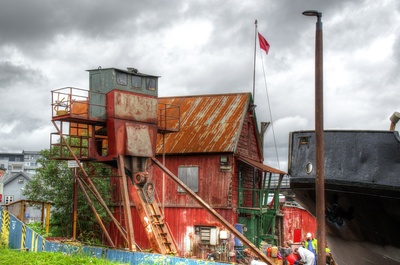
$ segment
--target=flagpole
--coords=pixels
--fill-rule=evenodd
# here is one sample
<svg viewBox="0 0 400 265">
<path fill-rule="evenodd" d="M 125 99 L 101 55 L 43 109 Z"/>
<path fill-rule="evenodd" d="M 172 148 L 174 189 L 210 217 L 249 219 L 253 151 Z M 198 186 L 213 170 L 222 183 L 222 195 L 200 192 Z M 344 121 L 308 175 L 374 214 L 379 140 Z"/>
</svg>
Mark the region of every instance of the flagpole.
<svg viewBox="0 0 400 265">
<path fill-rule="evenodd" d="M 254 51 L 254 58 L 253 62 L 254 60 L 253 71 L 253 105 L 255 102 L 255 75 L 256 59 L 256 51 L 257 35 L 257 20 L 255 20 L 255 34 Z"/>
</svg>

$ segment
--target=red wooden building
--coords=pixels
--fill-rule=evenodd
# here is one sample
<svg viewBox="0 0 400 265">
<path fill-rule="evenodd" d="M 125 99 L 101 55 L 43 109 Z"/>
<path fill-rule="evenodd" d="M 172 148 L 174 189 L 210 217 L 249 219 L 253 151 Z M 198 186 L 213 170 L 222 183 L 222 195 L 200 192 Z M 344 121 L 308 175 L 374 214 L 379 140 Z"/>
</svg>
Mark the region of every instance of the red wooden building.
<svg viewBox="0 0 400 265">
<path fill-rule="evenodd" d="M 285 172 L 263 165 L 262 135 L 259 134 L 251 93 L 191 96 L 159 98 L 159 102 L 179 106 L 180 112 L 180 132 L 158 134 L 157 147 L 156 151 L 158 160 L 163 162 L 165 166 L 230 223 L 240 230 L 257 247 L 262 240 L 275 244 L 283 237 L 275 230 L 277 211 L 273 204 L 267 205 L 268 195 L 277 194 L 268 184 L 271 178 L 282 179 Z M 158 168 L 153 168 L 152 178 L 161 204 L 164 209 L 165 218 L 177 243 L 180 256 L 203 257 L 218 252 L 222 256 L 232 254 L 234 247 L 240 248 L 242 244 L 212 216 Z M 146 246 L 146 237 L 143 231 L 135 230 L 135 239 L 139 245 Z"/>
<path fill-rule="evenodd" d="M 107 213 L 112 221 L 108 228 L 99 220 L 108 244 L 118 247 L 126 247 L 133 251 L 149 248 L 158 253 L 204 258 L 215 254 L 215 259 L 226 260 L 233 255 L 235 249 L 242 249 L 244 243 L 261 258 L 265 257 L 256 246 L 268 244 L 280 245 L 285 238 L 283 232 L 284 222 L 279 207 L 279 191 L 282 178 L 286 173 L 263 164 L 263 137 L 258 128 L 251 93 L 210 95 L 158 98 L 157 76 L 143 74 L 132 68 L 127 71 L 113 68 L 89 70 L 90 80 L 90 91 L 69 87 L 52 91 L 52 121 L 58 132 L 51 134 L 51 154 L 54 159 L 75 160 L 82 172 L 75 177 L 83 192 L 91 192 Z M 112 202 L 109 208 L 99 195 L 80 161 L 98 161 L 114 167 L 115 175 L 110 176 Z M 262 123 L 261 131 L 265 132 L 266 128 Z M 87 196 L 88 203 L 92 204 L 91 199 Z"/>
<path fill-rule="evenodd" d="M 144 74 L 134 69 L 98 68 L 89 71 L 89 91 L 68 87 L 52 91 L 52 121 L 57 131 L 51 134 L 51 153 L 53 159 L 75 160 L 81 171 L 76 178 L 76 183 L 86 195 L 90 193 L 105 210 L 112 222 L 107 226 L 98 218 L 106 240 L 113 247 L 125 247 L 132 251 L 149 248 L 158 253 L 197 256 L 219 253 L 226 259 L 235 245 L 240 248 L 243 243 L 260 257 L 262 253 L 256 247 L 261 241 L 278 242 L 280 236 L 275 232 L 277 207 L 268 203 L 272 193 L 279 202 L 278 194 L 270 185 L 271 178 L 281 180 L 285 172 L 263 165 L 262 138 L 258 129 L 251 93 L 158 98 L 157 76 Z M 114 172 L 110 179 L 111 204 L 107 205 L 81 164 L 96 161 L 112 166 Z M 87 196 L 88 204 L 93 205 L 91 197 Z M 93 207 L 94 215 L 98 217 L 97 210 Z"/>
</svg>

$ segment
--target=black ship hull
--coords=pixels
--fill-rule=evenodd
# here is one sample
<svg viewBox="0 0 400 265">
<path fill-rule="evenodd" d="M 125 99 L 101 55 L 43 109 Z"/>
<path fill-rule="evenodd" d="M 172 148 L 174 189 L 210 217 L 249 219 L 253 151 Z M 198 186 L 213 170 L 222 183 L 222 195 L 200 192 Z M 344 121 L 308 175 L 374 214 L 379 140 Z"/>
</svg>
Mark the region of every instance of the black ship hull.
<svg viewBox="0 0 400 265">
<path fill-rule="evenodd" d="M 372 264 L 400 264 L 400 141 L 398 133 L 393 131 L 324 131 L 324 162 L 326 217 L 326 230 L 328 243 L 339 265 Z M 312 131 L 290 132 L 289 163 L 289 170 L 291 190 L 295 193 L 296 200 L 315 216 L 315 133 Z"/>
</svg>

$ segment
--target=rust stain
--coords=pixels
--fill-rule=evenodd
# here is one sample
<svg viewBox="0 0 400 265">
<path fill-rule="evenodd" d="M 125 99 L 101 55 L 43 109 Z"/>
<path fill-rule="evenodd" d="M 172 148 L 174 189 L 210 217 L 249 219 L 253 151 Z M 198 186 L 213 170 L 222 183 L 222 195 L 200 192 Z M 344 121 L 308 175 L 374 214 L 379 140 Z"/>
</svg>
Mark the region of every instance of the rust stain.
<svg viewBox="0 0 400 265">
<path fill-rule="evenodd" d="M 144 124 L 138 124 L 126 122 L 126 132 L 127 136 L 126 143 L 126 154 L 133 156 L 146 157 L 150 157 L 154 156 L 153 151 L 152 139 L 151 135 L 155 133 L 154 129 Z"/>
<path fill-rule="evenodd" d="M 222 152 L 230 152 L 234 151 L 240 132 L 240 127 L 246 113 L 251 100 L 251 93 L 238 93 L 236 94 L 230 94 L 208 95 L 195 96 L 173 97 L 159 98 L 160 103 L 176 105 L 180 106 L 180 131 L 175 133 L 165 134 L 165 152 L 170 154 L 187 153 Z M 162 138 L 159 134 L 157 144 L 157 153 L 162 153 Z"/>
<path fill-rule="evenodd" d="M 132 120 L 144 122 L 157 123 L 157 98 L 146 97 L 139 95 L 122 91 L 117 91 L 114 93 L 115 101 L 116 103 L 114 107 L 115 113 L 115 117 L 128 120 Z"/>
</svg>

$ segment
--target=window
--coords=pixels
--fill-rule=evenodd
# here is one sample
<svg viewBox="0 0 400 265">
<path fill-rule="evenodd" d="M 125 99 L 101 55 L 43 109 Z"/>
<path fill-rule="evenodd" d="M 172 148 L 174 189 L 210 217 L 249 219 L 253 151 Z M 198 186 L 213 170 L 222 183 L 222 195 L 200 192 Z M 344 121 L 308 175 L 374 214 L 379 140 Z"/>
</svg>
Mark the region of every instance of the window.
<svg viewBox="0 0 400 265">
<path fill-rule="evenodd" d="M 139 89 L 142 88 L 142 77 L 133 75 L 131 77 L 131 83 L 132 87 Z"/>
<path fill-rule="evenodd" d="M 21 164 L 12 164 L 12 172 L 18 172 L 23 171 L 23 165 Z"/>
<path fill-rule="evenodd" d="M 24 179 L 23 178 L 19 178 L 18 180 L 18 184 L 23 184 L 24 183 Z"/>
<path fill-rule="evenodd" d="M 126 73 L 118 72 L 116 72 L 116 79 L 117 83 L 121 85 L 125 85 L 125 86 L 127 85 L 128 77 Z"/>
<path fill-rule="evenodd" d="M 146 82 L 146 86 L 147 90 L 154 91 L 156 90 L 156 79 L 154 78 L 147 78 Z"/>
<path fill-rule="evenodd" d="M 218 232 L 216 227 L 202 227 L 196 226 L 195 229 L 196 233 L 199 234 L 200 238 L 202 244 L 216 245 L 217 243 L 217 232 Z"/>
<path fill-rule="evenodd" d="M 5 195 L 5 204 L 8 204 L 14 201 L 14 196 L 7 195 L 6 197 Z"/>
<path fill-rule="evenodd" d="M 198 166 L 179 166 L 178 169 L 178 178 L 183 182 L 194 192 L 198 192 Z M 184 190 L 180 187 L 178 187 L 178 192 L 184 192 Z"/>
</svg>

